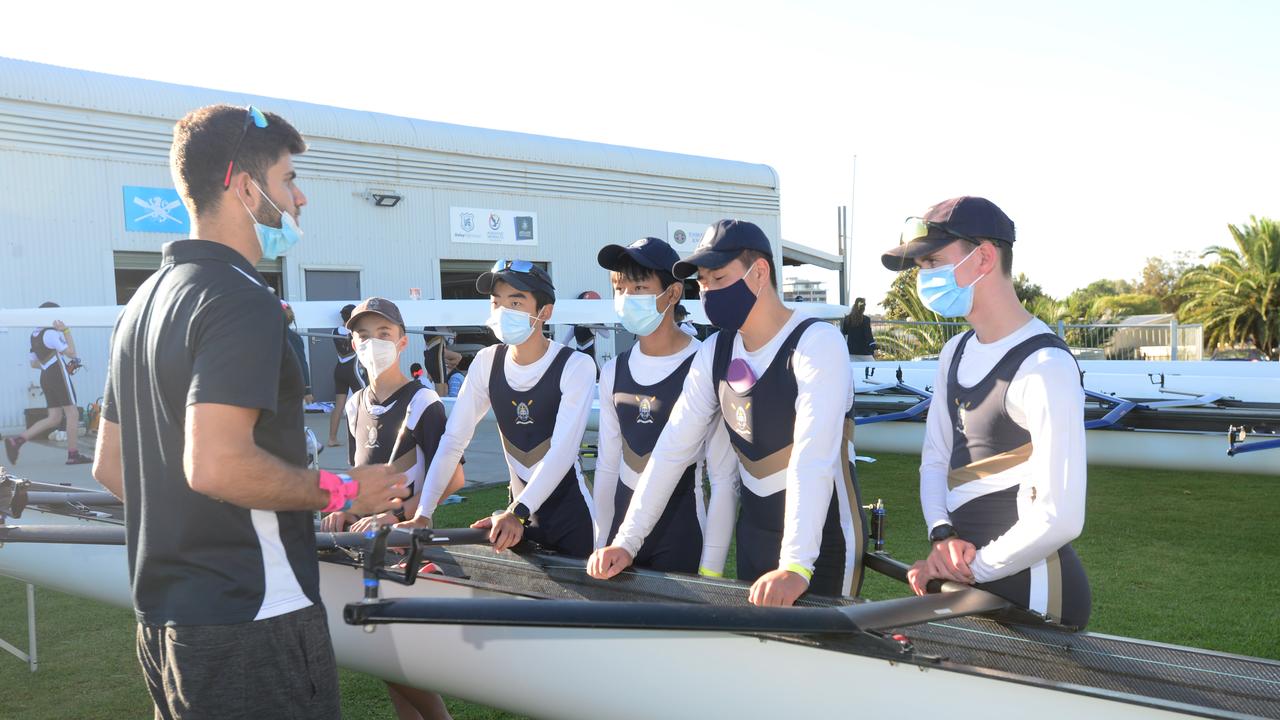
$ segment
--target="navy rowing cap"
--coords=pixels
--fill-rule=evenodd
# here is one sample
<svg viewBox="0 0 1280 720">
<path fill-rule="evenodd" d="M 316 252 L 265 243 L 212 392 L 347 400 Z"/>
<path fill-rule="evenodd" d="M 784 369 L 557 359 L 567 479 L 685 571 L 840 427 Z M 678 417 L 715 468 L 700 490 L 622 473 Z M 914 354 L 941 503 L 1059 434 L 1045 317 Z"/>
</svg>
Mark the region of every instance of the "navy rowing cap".
<svg viewBox="0 0 1280 720">
<path fill-rule="evenodd" d="M 549 274 L 539 266 L 530 262 L 518 260 L 514 261 L 499 261 L 495 268 L 480 275 L 476 281 L 476 290 L 485 295 L 490 295 L 496 282 L 502 281 L 517 289 L 532 292 L 541 292 L 550 296 L 553 303 L 555 299 L 555 289 Z M 517 266 L 523 268 L 527 263 L 528 269 L 516 270 Z"/>
<path fill-rule="evenodd" d="M 959 239 L 989 240 L 1012 245 L 1016 238 L 1015 224 L 996 204 L 985 198 L 974 196 L 963 196 L 943 201 L 932 206 L 921 217 L 908 219 L 909 236 L 900 237 L 900 244 L 882 254 L 882 263 L 887 269 L 898 272 L 915 268 L 915 259 L 929 254 Z"/>
<path fill-rule="evenodd" d="M 759 227 L 751 222 L 732 219 L 725 219 L 708 227 L 695 251 L 682 261 L 675 263 L 671 270 L 676 277 L 682 279 L 695 275 L 699 267 L 714 269 L 722 267 L 746 250 L 754 250 L 772 258 L 772 247 L 767 237 Z"/>
<path fill-rule="evenodd" d="M 675 250 L 665 241 L 654 237 L 644 237 L 626 246 L 613 244 L 603 247 L 598 254 L 598 265 L 612 272 L 618 270 L 620 259 L 625 255 L 643 267 L 656 271 L 670 272 L 675 264 L 679 262 L 679 257 Z"/>
<path fill-rule="evenodd" d="M 400 326 L 403 330 L 405 326 L 401 313 L 396 305 L 390 300 L 379 297 L 370 297 L 354 308 L 349 319 L 345 324 L 348 329 L 352 329 L 361 316 L 369 314 L 379 315 Z"/>
</svg>

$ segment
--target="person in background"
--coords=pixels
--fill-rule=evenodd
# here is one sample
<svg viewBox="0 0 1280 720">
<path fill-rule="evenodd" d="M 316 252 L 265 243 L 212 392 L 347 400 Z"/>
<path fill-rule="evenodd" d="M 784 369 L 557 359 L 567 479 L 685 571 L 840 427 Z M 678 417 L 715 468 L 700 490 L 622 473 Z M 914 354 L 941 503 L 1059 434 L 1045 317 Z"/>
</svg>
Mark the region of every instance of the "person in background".
<svg viewBox="0 0 1280 720">
<path fill-rule="evenodd" d="M 447 379 L 449 375 L 462 359 L 461 354 L 447 347 L 453 343 L 453 338 L 438 334 L 441 329 L 427 325 L 423 330 L 425 334 L 426 347 L 423 354 L 423 368 L 427 377 L 419 379 L 425 384 L 431 383 L 439 394 L 447 394 Z"/>
<path fill-rule="evenodd" d="M 40 371 L 40 387 L 45 397 L 48 409 L 48 415 L 17 436 L 4 439 L 6 455 L 11 466 L 16 464 L 23 444 L 36 437 L 42 437 L 62 423 L 66 432 L 67 465 L 89 464 L 93 458 L 80 453 L 77 447 L 79 432 L 79 409 L 71 376 L 79 367 L 80 363 L 71 331 L 61 320 L 55 320 L 51 326 L 38 329 L 31 333 L 28 360 L 31 367 Z M 51 301 L 40 304 L 40 308 L 58 308 L 57 304 Z"/>
<path fill-rule="evenodd" d="M 699 335 L 698 331 L 694 324 L 688 321 L 689 312 L 682 304 L 678 303 L 675 308 L 674 315 L 675 320 L 679 329 L 686 334 L 697 339 Z"/>
<path fill-rule="evenodd" d="M 599 376 L 599 364 L 596 352 L 596 338 L 597 332 L 607 332 L 602 330 L 598 331 L 586 325 L 573 325 L 571 329 L 571 338 L 565 338 L 565 345 L 575 349 L 591 357 L 597 366 L 597 380 Z M 598 300 L 602 298 L 596 291 L 588 290 L 578 294 L 575 299 L 584 300 Z"/>
<path fill-rule="evenodd" d="M 302 371 L 305 387 L 304 405 L 309 405 L 315 401 L 312 391 L 311 373 L 306 354 L 304 341 L 295 328 L 296 318 L 290 305 L 285 301 L 280 301 L 285 316 L 286 326 L 286 336 L 297 358 Z"/>
<path fill-rule="evenodd" d="M 841 321 L 841 330 L 845 337 L 850 360 L 862 362 L 869 362 L 874 361 L 874 354 L 877 348 L 877 344 L 874 338 L 870 319 L 865 315 L 866 300 L 860 297 L 855 299 L 850 311 Z"/>
<path fill-rule="evenodd" d="M 356 360 L 356 356 L 350 340 L 350 331 L 344 326 L 356 306 L 350 303 L 340 310 L 343 325 L 335 327 L 333 331 L 337 362 L 334 367 L 333 378 L 335 391 L 334 406 L 330 419 L 329 447 L 339 446 L 337 435 L 348 394 L 364 388 L 368 383 L 364 370 Z M 348 432 L 348 445 L 353 446 L 354 441 Z"/>
</svg>

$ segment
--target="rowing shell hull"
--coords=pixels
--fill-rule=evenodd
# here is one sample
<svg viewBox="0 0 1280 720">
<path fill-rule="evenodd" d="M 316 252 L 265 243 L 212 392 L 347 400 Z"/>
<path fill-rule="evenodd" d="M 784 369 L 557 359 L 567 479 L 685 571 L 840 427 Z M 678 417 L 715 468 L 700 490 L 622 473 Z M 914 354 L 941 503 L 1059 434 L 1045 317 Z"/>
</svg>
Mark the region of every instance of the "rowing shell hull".
<svg viewBox="0 0 1280 720">
<path fill-rule="evenodd" d="M 1188 471 L 1254 474 L 1280 476 L 1280 463 L 1274 450 L 1228 457 L 1226 433 L 1204 433 L 1146 430 L 1091 430 L 1086 433 L 1087 463 L 1092 465 Z M 863 424 L 857 427 L 855 441 L 857 454 L 889 453 L 919 454 L 924 441 L 925 423 L 899 421 Z"/>
<path fill-rule="evenodd" d="M 360 572 L 352 567 L 321 562 L 321 590 L 339 664 L 345 668 L 534 717 L 570 720 L 735 717 L 927 716 L 946 705 L 948 717 L 990 718 L 994 707 L 1016 708 L 1019 715 L 1038 718 L 1166 718 L 1182 716 L 1169 710 L 1036 687 L 1032 685 L 866 657 L 771 639 L 725 633 L 421 625 L 379 626 L 373 633 L 343 623 L 342 606 L 360 596 Z M 0 548 L 0 573 L 31 583 L 125 607 L 131 607 L 125 552 L 122 547 L 10 543 Z M 511 596 L 441 579 L 423 579 L 410 587 L 382 583 L 386 597 L 507 597 Z M 23 524 L 82 522 L 30 513 Z"/>
</svg>

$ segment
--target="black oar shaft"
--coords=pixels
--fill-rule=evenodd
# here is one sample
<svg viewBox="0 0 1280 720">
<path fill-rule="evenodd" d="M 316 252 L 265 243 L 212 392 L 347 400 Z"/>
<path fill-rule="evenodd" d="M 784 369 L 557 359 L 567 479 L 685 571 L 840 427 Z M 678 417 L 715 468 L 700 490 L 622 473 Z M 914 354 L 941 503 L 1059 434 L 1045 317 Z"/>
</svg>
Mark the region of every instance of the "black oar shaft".
<svg viewBox="0 0 1280 720">
<path fill-rule="evenodd" d="M 460 528 L 458 529 L 433 529 L 429 540 L 424 544 L 431 546 L 488 544 L 489 529 Z M 335 547 L 362 547 L 369 541 L 365 532 L 316 532 L 317 549 L 331 549 Z M 411 537 L 408 531 L 396 529 L 391 531 L 387 543 L 387 547 L 407 547 L 410 543 Z"/>
<path fill-rule="evenodd" d="M 647 602 L 613 602 L 561 600 L 401 598 L 384 600 L 374 603 L 352 603 L 344 608 L 344 620 L 351 625 L 398 623 L 682 631 L 799 634 L 849 633 L 861 630 L 882 630 L 1006 609 L 1010 603 L 985 591 L 968 588 L 953 592 L 827 608 L 799 607 L 782 608 Z"/>
<path fill-rule="evenodd" d="M 104 524 L 55 525 L 28 525 L 0 527 L 0 543 L 96 544 L 105 545 L 125 545 L 125 529 L 122 525 Z M 429 545 L 488 544 L 488 529 L 434 529 Z M 346 532 L 342 533 L 317 533 L 317 546 L 321 549 L 331 549 L 335 547 L 362 547 L 366 541 L 364 533 Z M 397 530 L 390 535 L 388 547 L 407 547 L 410 539 L 408 532 Z"/>
<path fill-rule="evenodd" d="M 125 545 L 125 528 L 119 525 L 103 524 L 89 524 L 87 525 L 41 525 L 0 527 L 0 543 L 86 544 L 95 545 Z"/>
<path fill-rule="evenodd" d="M 398 623 L 680 631 L 800 634 L 848 633 L 858 630 L 857 626 L 836 608 L 768 608 L 648 602 L 608 602 L 575 600 L 435 599 L 385 599 L 375 603 L 350 603 L 344 609 L 344 620 L 355 625 Z"/>
<path fill-rule="evenodd" d="M 26 506 L 75 504 L 104 507 L 120 506 L 123 502 L 110 493 L 92 491 L 64 492 L 31 491 L 26 494 Z"/>
</svg>

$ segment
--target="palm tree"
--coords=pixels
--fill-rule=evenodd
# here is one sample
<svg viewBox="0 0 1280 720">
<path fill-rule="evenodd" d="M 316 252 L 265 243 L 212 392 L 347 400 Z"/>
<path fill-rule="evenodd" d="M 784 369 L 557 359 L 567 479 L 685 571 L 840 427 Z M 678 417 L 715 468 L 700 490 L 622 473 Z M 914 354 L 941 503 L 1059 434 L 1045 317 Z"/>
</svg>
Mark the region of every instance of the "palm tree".
<svg viewBox="0 0 1280 720">
<path fill-rule="evenodd" d="M 873 332 L 878 346 L 877 355 L 882 359 L 894 359 L 907 360 L 939 353 L 950 337 L 964 330 L 961 325 L 943 325 L 946 319 L 926 308 L 916 293 L 916 283 L 917 267 L 898 274 L 881 305 L 886 311 L 887 320 L 927 322 L 932 324 L 915 325 L 882 323 L 873 326 Z"/>
<path fill-rule="evenodd" d="M 1178 313 L 1182 321 L 1203 323 L 1207 346 L 1250 344 L 1273 357 L 1280 340 L 1280 226 L 1272 219 L 1251 216 L 1248 225 L 1228 226 L 1236 247 L 1214 246 L 1206 249 L 1201 258 L 1215 257 L 1216 261 L 1187 271 L 1177 286 L 1189 298 Z"/>
</svg>

